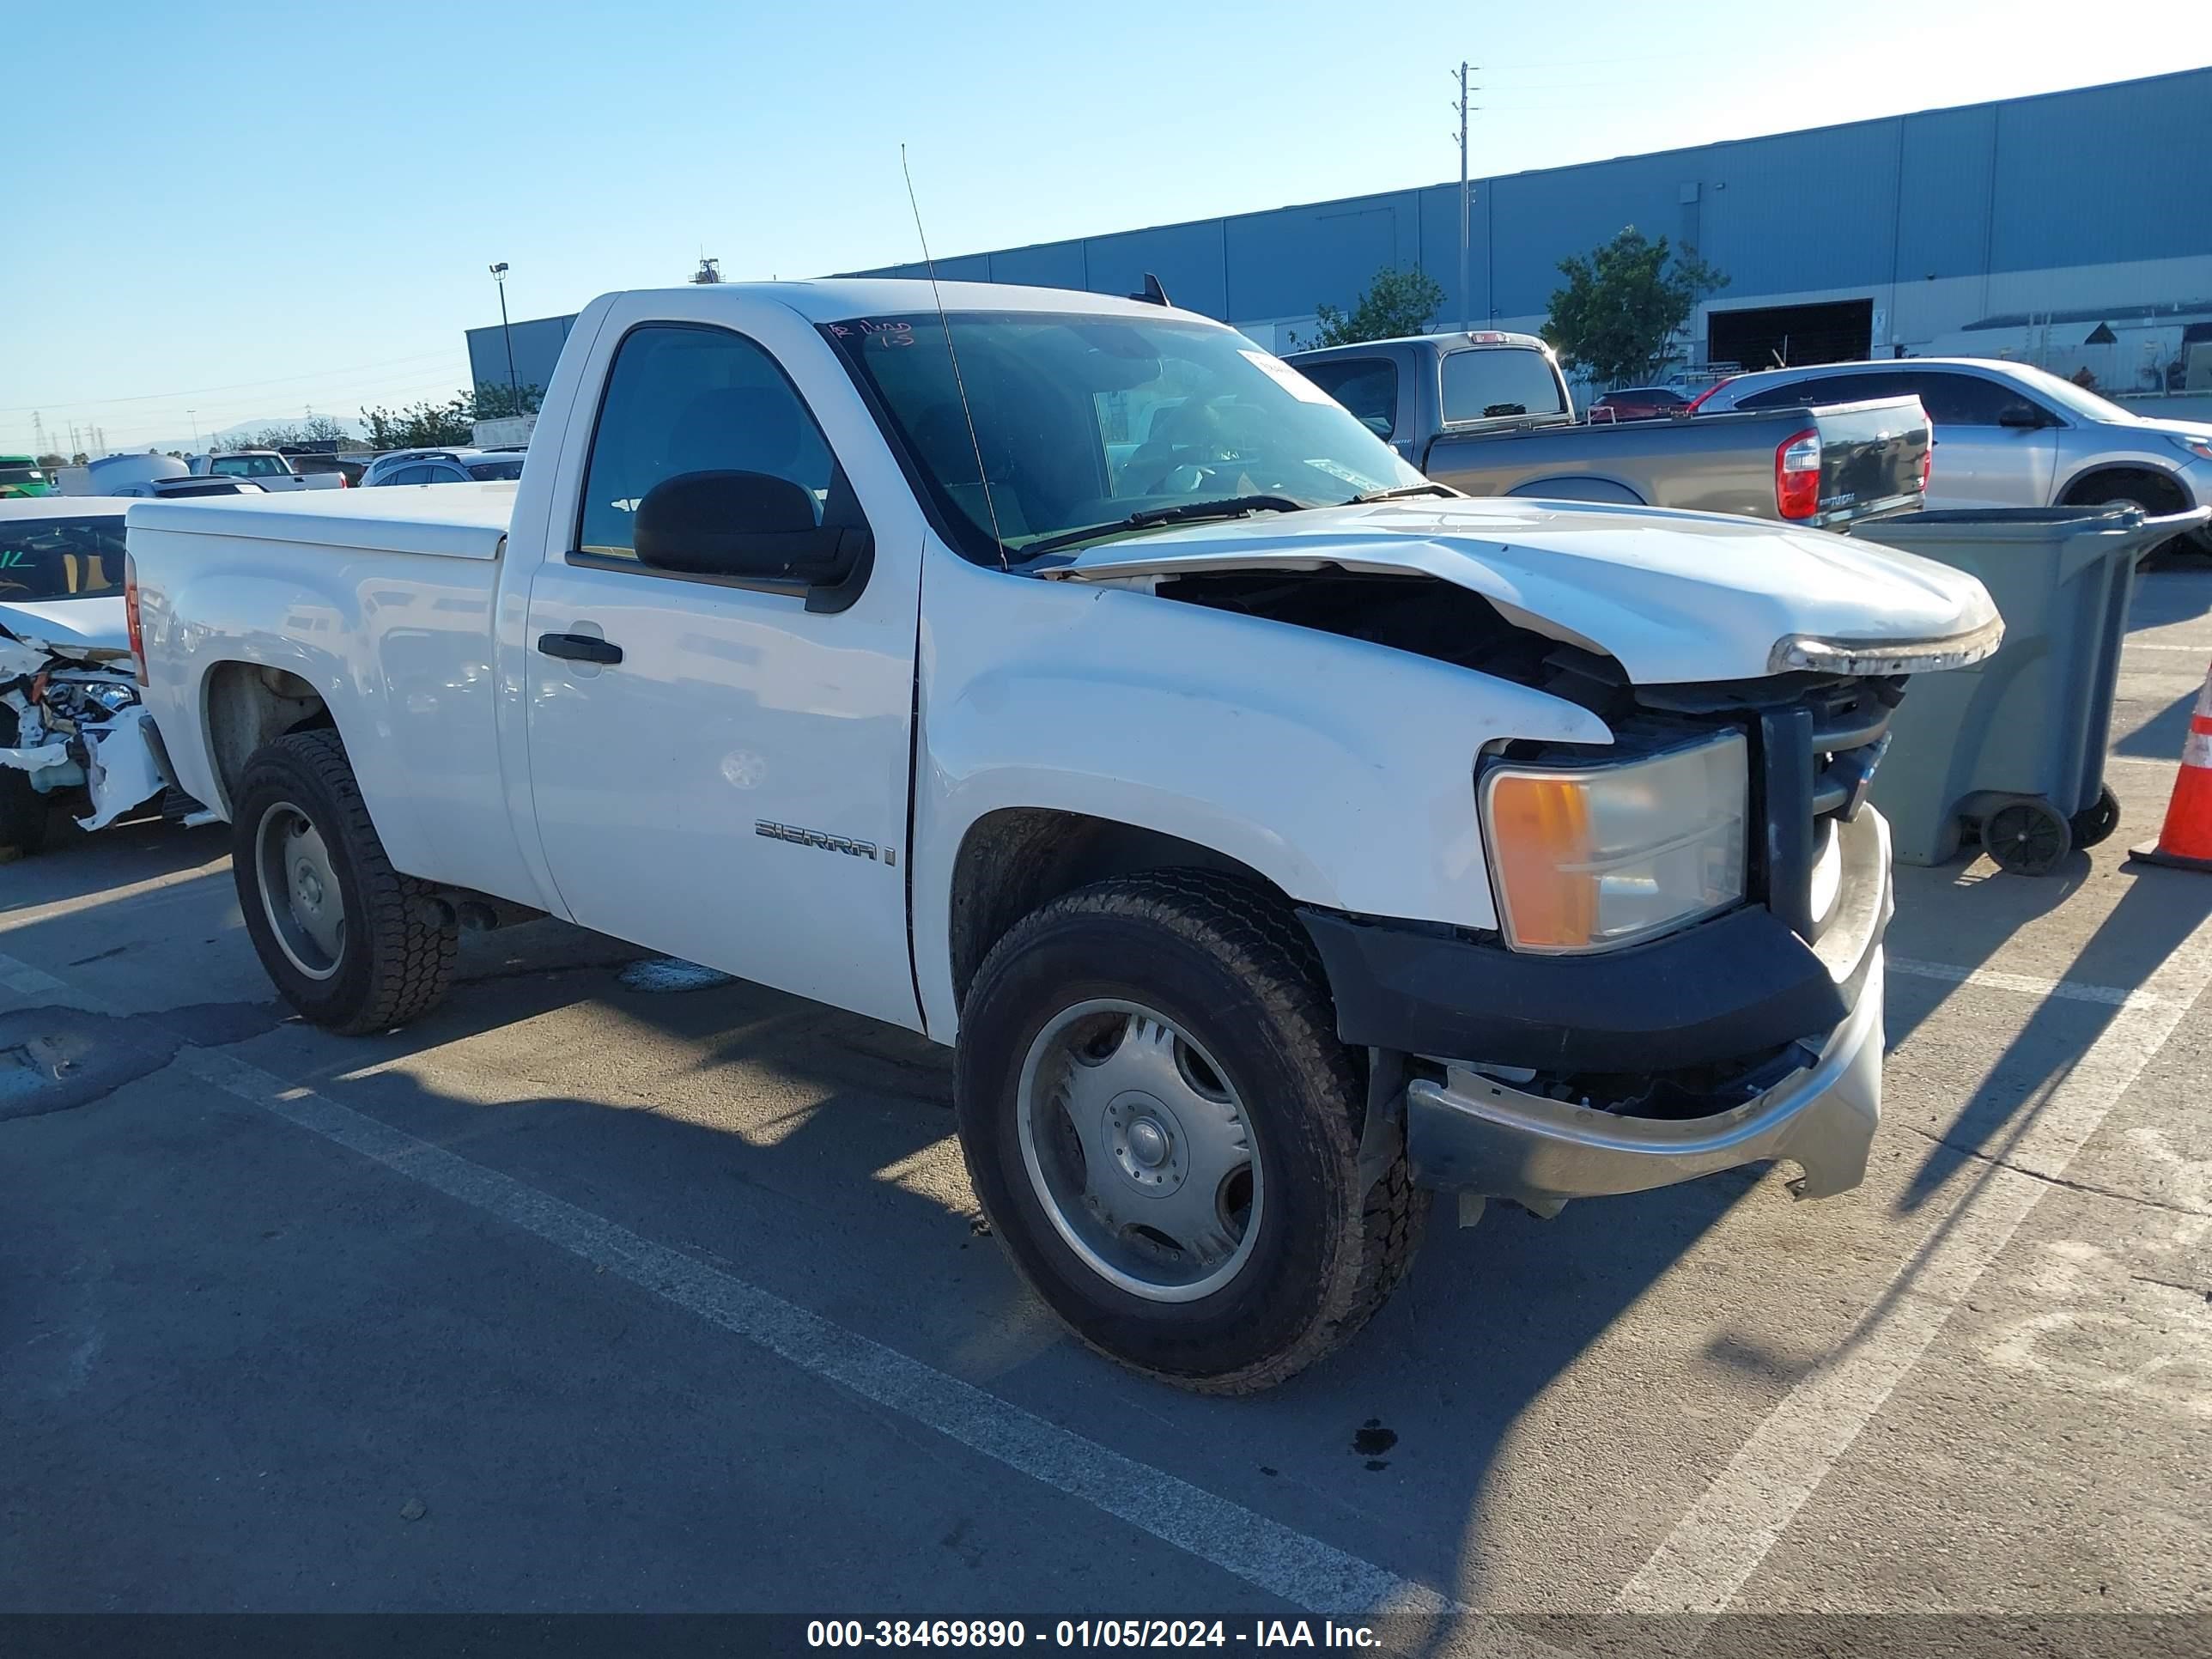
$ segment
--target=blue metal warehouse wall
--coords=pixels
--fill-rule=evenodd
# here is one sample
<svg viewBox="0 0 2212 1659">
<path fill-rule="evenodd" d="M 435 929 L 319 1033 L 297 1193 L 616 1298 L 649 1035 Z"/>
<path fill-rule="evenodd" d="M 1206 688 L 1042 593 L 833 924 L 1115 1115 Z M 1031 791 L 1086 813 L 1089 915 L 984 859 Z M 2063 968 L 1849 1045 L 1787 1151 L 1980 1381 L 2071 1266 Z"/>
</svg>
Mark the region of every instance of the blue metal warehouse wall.
<svg viewBox="0 0 2212 1659">
<path fill-rule="evenodd" d="M 1692 244 L 1732 280 L 1718 305 L 1836 290 L 1893 288 L 1901 320 L 1920 298 L 1905 285 L 1982 278 L 1979 289 L 1948 289 L 1941 307 L 1918 306 L 1925 328 L 1960 326 L 1992 301 L 1987 279 L 2006 273 L 2118 266 L 2165 260 L 2212 261 L 2212 70 L 1478 180 L 1468 314 L 1474 319 L 1528 319 L 1546 311 L 1561 257 L 1593 247 L 1628 225 Z M 1239 324 L 1310 317 L 1320 301 L 1349 305 L 1382 264 L 1421 265 L 1446 289 L 1443 320 L 1457 317 L 1457 186 L 1446 185 L 941 259 L 939 276 L 1130 293 L 1154 271 L 1176 302 Z M 921 265 L 903 264 L 860 274 L 921 276 Z"/>
<path fill-rule="evenodd" d="M 2212 68 L 2121 83 L 1477 180 L 1470 252 L 1469 319 L 1531 325 L 1546 313 L 1561 258 L 1595 247 L 1628 225 L 1692 245 L 1731 279 L 1710 309 L 1843 297 L 1870 298 L 1876 308 L 1875 347 L 1996 350 L 2008 342 L 1987 332 L 1939 342 L 1992 315 L 2198 302 L 2212 315 Z M 1449 326 L 1459 315 L 1457 186 L 1451 184 L 944 258 L 939 276 L 1129 294 L 1156 272 L 1176 302 L 1237 324 L 1261 338 L 1308 325 L 1319 302 L 1349 306 L 1382 265 L 1422 266 L 1447 290 L 1438 320 Z M 524 383 L 545 384 L 572 318 L 515 324 L 515 365 Z M 468 331 L 471 365 L 479 381 L 505 380 L 505 351 L 497 326 Z M 857 274 L 920 276 L 918 264 Z"/>
<path fill-rule="evenodd" d="M 574 317 L 571 315 L 515 322 L 512 329 L 515 382 L 525 387 L 535 386 L 542 391 L 548 383 Z M 496 325 L 465 331 L 473 383 L 506 386 L 508 382 L 508 360 L 502 327 Z"/>
</svg>

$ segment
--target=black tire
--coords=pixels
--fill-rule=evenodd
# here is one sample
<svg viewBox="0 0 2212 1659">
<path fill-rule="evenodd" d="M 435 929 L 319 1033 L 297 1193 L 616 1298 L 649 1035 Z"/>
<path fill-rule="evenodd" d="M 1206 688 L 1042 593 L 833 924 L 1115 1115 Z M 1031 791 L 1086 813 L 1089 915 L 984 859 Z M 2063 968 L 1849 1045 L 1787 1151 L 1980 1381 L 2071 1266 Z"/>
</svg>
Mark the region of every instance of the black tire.
<svg viewBox="0 0 2212 1659">
<path fill-rule="evenodd" d="M 393 869 L 373 825 L 337 732 L 323 730 L 283 736 L 258 750 L 248 760 L 235 800 L 233 821 L 233 871 L 247 930 L 266 971 L 287 1002 L 310 1022 L 342 1034 L 356 1035 L 390 1030 L 421 1017 L 443 997 L 451 982 L 458 945 L 458 925 L 428 884 Z M 283 895 L 265 905 L 258 835 L 265 816 L 289 805 L 322 836 L 343 908 L 344 937 L 328 977 L 316 978 L 296 965 L 278 939 L 270 910 L 287 902 Z"/>
<path fill-rule="evenodd" d="M 49 800 L 33 787 L 28 774 L 15 767 L 0 768 L 0 847 L 9 847 L 27 856 L 40 851 L 46 844 L 51 813 Z M 14 709 L 0 706 L 0 747 L 15 747 L 18 734 L 17 716 Z"/>
<path fill-rule="evenodd" d="M 1255 886 L 1208 872 L 1176 871 L 1112 879 L 1058 897 L 1017 924 L 988 954 L 965 1000 L 957 1056 L 957 1115 L 966 1164 L 988 1218 L 1021 1274 L 1080 1340 L 1107 1356 L 1178 1387 L 1213 1394 L 1249 1394 L 1274 1385 L 1331 1352 L 1361 1328 L 1403 1277 L 1417 1249 L 1429 1195 L 1413 1187 L 1400 1144 L 1377 1181 L 1362 1184 L 1359 1151 L 1364 1107 L 1364 1055 L 1340 1042 L 1317 955 L 1291 915 Z M 1267 1194 L 1248 1257 L 1224 1284 L 1194 1301 L 1161 1302 L 1130 1292 L 1089 1266 L 1057 1231 L 1024 1161 L 1017 1115 L 1024 1061 L 1038 1036 L 1065 1011 L 1100 998 L 1136 1000 L 1182 1029 L 1217 1063 L 1245 1112 Z"/>
<path fill-rule="evenodd" d="M 2002 805 L 1983 821 L 1981 834 L 1984 848 L 2001 868 L 2009 873 L 2039 877 L 2052 872 L 2073 848 L 2069 819 L 2045 800 L 2024 798 Z"/>
<path fill-rule="evenodd" d="M 2101 843 L 2115 833 L 2120 823 L 2121 808 L 2117 796 L 2108 785 L 2101 785 L 2097 800 L 2069 817 L 2069 827 L 2073 846 L 2085 849 Z"/>
</svg>

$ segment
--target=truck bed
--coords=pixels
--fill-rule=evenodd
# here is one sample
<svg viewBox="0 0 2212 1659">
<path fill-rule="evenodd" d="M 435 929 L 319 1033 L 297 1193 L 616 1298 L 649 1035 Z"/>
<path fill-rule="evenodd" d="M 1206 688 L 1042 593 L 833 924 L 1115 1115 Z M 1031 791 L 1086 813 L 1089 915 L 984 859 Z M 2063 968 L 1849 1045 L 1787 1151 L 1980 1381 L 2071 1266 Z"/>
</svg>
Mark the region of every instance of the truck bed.
<svg viewBox="0 0 2212 1659">
<path fill-rule="evenodd" d="M 144 637 L 154 660 L 192 654 L 216 638 L 231 665 L 210 687 L 183 676 L 152 685 L 146 701 L 167 745 L 179 787 L 227 816 L 233 805 L 217 762 L 236 764 L 258 744 L 296 726 L 327 688 L 349 687 L 349 705 L 380 740 L 359 743 L 349 757 L 386 851 L 405 872 L 473 890 L 528 896 L 537 890 L 510 824 L 500 778 L 495 599 L 517 485 L 507 483 L 396 487 L 132 503 L 126 518 L 130 549 L 140 577 Z"/>
<path fill-rule="evenodd" d="M 510 523 L 518 485 L 507 482 L 208 497 L 187 501 L 134 502 L 128 514 L 129 529 L 278 541 L 334 549 L 489 561 L 498 557 Z"/>
<path fill-rule="evenodd" d="M 1818 510 L 1808 526 L 1839 530 L 1859 520 L 1911 510 L 1920 504 L 1922 469 L 1930 434 L 1918 400 L 1906 398 L 1825 407 L 1782 409 L 1595 425 L 1559 423 L 1504 430 L 1447 430 L 1435 438 L 1422 461 L 1428 476 L 1474 495 L 1505 495 L 1626 502 L 1775 520 L 1777 447 L 1803 431 L 1817 431 L 1822 441 Z"/>
</svg>

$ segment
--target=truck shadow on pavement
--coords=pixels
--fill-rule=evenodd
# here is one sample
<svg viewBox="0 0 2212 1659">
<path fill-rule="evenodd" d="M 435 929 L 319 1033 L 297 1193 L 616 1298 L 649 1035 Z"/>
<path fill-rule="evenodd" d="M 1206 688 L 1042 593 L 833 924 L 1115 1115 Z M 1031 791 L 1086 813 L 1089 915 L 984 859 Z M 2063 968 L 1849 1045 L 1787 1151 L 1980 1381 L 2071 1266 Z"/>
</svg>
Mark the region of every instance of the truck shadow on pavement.
<svg viewBox="0 0 2212 1659">
<path fill-rule="evenodd" d="M 1409 1282 L 1346 1350 L 1273 1393 L 1239 1401 L 1196 1398 L 1117 1370 L 1064 1338 L 981 1231 L 953 1142 L 950 1054 L 911 1034 L 738 981 L 673 995 L 624 990 L 617 975 L 636 949 L 550 921 L 465 941 L 456 994 L 435 1014 L 404 1031 L 349 1042 L 287 1021 L 250 1038 L 240 1056 L 368 1116 L 545 1192 L 1006 1400 L 1065 1429 L 1479 1607 L 1489 1585 L 1541 1577 L 1522 1540 L 1557 1501 L 1543 1465 L 1562 1460 L 1601 1482 L 1668 1481 L 1727 1462 L 1751 1403 L 1801 1376 L 1803 1363 L 1761 1315 L 1786 1306 L 1819 1269 L 1785 1261 L 1772 1294 L 1739 1306 L 1741 1264 L 1674 1270 L 1740 1207 L 1765 1243 L 1796 1223 L 1775 1175 L 1748 1170 L 1539 1219 L 1499 1205 L 1465 1231 L 1440 1204 Z M 1921 1206 L 1964 1168 L 2002 1156 L 2045 1094 L 2117 1007 L 2045 1002 L 1926 1152 L 1899 1209 Z M 1954 965 L 2007 967 L 2007 942 L 2079 888 L 2078 877 L 1978 884 L 1975 905 L 1946 902 L 1957 872 L 1907 872 L 1907 901 L 1929 908 L 1927 955 Z M 2134 885 L 2062 973 L 2113 986 L 2137 985 L 2203 915 L 2207 900 L 2179 876 Z M 170 831 L 123 848 L 128 862 L 58 860 L 14 906 L 50 903 L 206 861 L 221 842 Z M 902 1545 L 924 1553 L 929 1611 L 971 1611 L 996 1565 L 957 1526 Z M 761 1583 L 747 1556 L 747 1517 L 734 1513 L 697 1524 L 728 1528 L 710 1575 L 685 1587 L 698 1606 L 783 1606 L 793 1587 Z M 573 1406 L 550 1378 L 542 1399 L 516 1392 L 481 1430 L 527 1453 Z M 699 1423 L 634 1427 L 635 1483 L 648 1491 L 696 1455 Z M 1657 1538 L 1605 1529 L 1572 1540 L 1581 1583 L 1623 1583 Z M 1954 988 L 1899 976 L 1890 992 L 1894 1034 L 1908 1035 Z M 762 1378 L 784 1362 L 708 1330 L 701 1353 L 736 1376 Z M 540 1478 L 532 1455 L 492 1460 L 521 1503 Z M 623 1592 L 580 1577 L 562 1592 L 572 1607 L 615 1606 Z M 252 960 L 235 927 L 207 947 L 232 972 Z M 541 1346 L 540 1311 L 519 1296 L 505 1310 Z M 298 1558 L 281 1510 L 266 1520 L 268 1550 Z M 210 903 L 230 903 L 225 869 L 190 883 Z M 1230 1583 L 1240 1607 L 1280 1612 L 1262 1591 Z M 211 1026 L 188 1042 L 236 1042 Z"/>
<path fill-rule="evenodd" d="M 2050 1098 L 2123 1009 L 2118 995 L 2134 992 L 2212 913 L 2212 891 L 2198 876 L 2148 870 L 2138 875 L 2072 958 L 2048 976 L 2110 998 L 2055 995 L 2043 997 L 1985 1076 L 1939 1132 L 1898 1203 L 1901 1213 L 1921 1209 L 1969 1163 L 2003 1164 Z M 2003 969 L 2002 953 L 1996 951 L 1991 965 Z"/>
<path fill-rule="evenodd" d="M 471 951 L 471 981 L 442 1011 L 403 1034 L 344 1044 L 296 1029 L 301 1079 L 331 1099 L 580 1206 L 1129 1456 L 1455 1595 L 1478 1595 L 1487 1571 L 1474 1543 L 1496 1464 L 1534 1407 L 1763 1176 L 1754 1170 L 1567 1212 L 1548 1223 L 1499 1205 L 1468 1231 L 1440 1204 L 1412 1277 L 1369 1328 L 1333 1358 L 1268 1395 L 1234 1401 L 1195 1397 L 1122 1370 L 1079 1348 L 1029 1294 L 983 1230 L 953 1140 L 950 1054 L 908 1033 L 740 982 L 673 996 L 626 992 L 602 966 L 550 968 L 562 939 L 575 948 L 593 937 L 542 923 L 517 954 L 495 936 Z M 1632 1455 L 1650 1431 L 1628 1425 L 1628 1381 L 1607 1379 L 1625 1392 L 1604 1411 Z M 515 1033 L 473 1078 L 455 1077 L 455 1060 L 500 1033 Z M 950 1602 L 976 1564 L 942 1540 Z M 553 1036 L 547 1016 L 562 1010 L 590 1028 L 583 1040 Z M 733 1343 L 732 1365 L 776 1364 Z"/>
</svg>

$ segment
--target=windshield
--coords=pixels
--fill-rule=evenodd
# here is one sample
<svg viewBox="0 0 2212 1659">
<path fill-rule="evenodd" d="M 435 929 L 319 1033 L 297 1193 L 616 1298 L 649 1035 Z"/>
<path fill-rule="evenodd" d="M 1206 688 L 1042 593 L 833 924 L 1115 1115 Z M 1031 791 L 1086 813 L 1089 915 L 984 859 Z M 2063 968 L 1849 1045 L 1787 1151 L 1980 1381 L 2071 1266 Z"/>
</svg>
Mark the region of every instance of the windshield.
<svg viewBox="0 0 2212 1659">
<path fill-rule="evenodd" d="M 2121 406 L 2049 371 L 2027 364 L 2007 364 L 2007 370 L 2026 386 L 2075 416 L 2089 421 L 2134 423 L 2138 417 Z"/>
<path fill-rule="evenodd" d="M 1092 314 L 962 313 L 947 319 L 975 428 L 972 441 L 942 322 L 934 313 L 849 319 L 824 330 L 885 415 L 963 555 L 988 562 L 1092 528 L 1107 532 L 1133 514 L 1266 495 L 1297 506 L 1340 504 L 1371 491 L 1423 484 L 1425 479 L 1324 392 L 1237 332 L 1198 323 Z"/>
<path fill-rule="evenodd" d="M 0 518 L 0 603 L 53 600 L 121 592 L 125 552 L 125 520 L 118 514 L 94 517 Z"/>
</svg>

